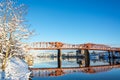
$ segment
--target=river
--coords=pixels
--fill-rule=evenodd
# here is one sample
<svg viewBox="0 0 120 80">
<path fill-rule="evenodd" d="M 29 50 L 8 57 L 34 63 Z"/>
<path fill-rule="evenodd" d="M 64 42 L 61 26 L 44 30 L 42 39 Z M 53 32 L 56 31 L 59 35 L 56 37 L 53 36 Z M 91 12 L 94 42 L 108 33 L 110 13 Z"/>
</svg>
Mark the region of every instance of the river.
<svg viewBox="0 0 120 80">
<path fill-rule="evenodd" d="M 86 63 L 84 58 L 77 57 L 79 58 L 73 57 L 66 57 L 62 58 L 62 69 L 63 67 L 62 71 L 64 73 L 60 75 L 53 75 L 53 73 L 55 73 L 55 71 L 39 70 L 34 71 L 34 77 L 33 75 L 32 80 L 120 80 L 120 58 L 111 58 L 107 57 L 107 55 L 103 56 L 105 57 L 101 57 L 98 55 L 90 55 L 89 65 L 86 66 Z M 40 57 L 37 57 L 34 61 L 33 67 L 32 65 L 31 68 L 57 68 L 57 58 L 55 57 L 48 57 L 44 58 Z M 66 69 L 69 68 L 71 69 Z M 51 75 L 52 73 L 52 76 Z"/>
</svg>

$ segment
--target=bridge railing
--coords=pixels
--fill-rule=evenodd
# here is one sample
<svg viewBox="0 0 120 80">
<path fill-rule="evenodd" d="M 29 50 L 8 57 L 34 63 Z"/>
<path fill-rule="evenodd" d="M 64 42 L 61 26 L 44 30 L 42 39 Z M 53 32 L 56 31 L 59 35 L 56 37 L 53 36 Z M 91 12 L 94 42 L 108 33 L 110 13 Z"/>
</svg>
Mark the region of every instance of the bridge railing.
<svg viewBox="0 0 120 80">
<path fill-rule="evenodd" d="M 120 48 L 115 47 L 111 47 L 107 45 L 101 44 L 85 43 L 87 44 L 68 44 L 60 42 L 36 42 L 29 44 L 29 45 L 28 49 L 31 50 L 32 49 L 36 50 L 47 49 L 45 50 L 50 49 L 82 49 L 95 50 L 99 50 L 112 51 L 120 51 Z"/>
</svg>

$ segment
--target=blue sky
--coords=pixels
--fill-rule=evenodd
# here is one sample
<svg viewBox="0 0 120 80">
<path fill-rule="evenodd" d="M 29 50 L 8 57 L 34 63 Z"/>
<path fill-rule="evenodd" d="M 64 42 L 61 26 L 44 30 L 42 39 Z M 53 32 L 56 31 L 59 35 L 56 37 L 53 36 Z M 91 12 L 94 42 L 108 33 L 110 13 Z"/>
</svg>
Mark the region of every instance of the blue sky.
<svg viewBox="0 0 120 80">
<path fill-rule="evenodd" d="M 36 35 L 29 39 L 31 40 L 28 40 L 32 42 L 37 41 L 59 41 L 67 43 L 74 43 L 78 44 L 91 42 L 92 43 L 96 43 L 115 44 L 120 44 L 120 36 L 119 38 L 120 30 L 120 0 L 22 0 L 22 2 L 29 6 L 29 8 L 27 18 L 29 24 L 31 24 L 31 28 L 35 30 L 36 31 Z"/>
</svg>

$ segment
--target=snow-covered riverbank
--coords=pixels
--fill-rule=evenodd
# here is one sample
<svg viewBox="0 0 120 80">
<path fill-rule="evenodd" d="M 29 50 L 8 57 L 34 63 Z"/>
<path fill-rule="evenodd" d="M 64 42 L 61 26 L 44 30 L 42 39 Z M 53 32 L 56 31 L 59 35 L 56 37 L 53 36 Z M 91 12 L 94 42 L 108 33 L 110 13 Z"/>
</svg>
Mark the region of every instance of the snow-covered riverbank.
<svg viewBox="0 0 120 80">
<path fill-rule="evenodd" d="M 30 74 L 30 70 L 28 69 L 28 65 L 26 64 L 25 61 L 18 58 L 12 58 L 12 59 L 11 58 L 8 64 L 6 69 L 5 72 L 2 72 L 2 70 L 0 69 L 0 80 L 2 80 L 2 77 L 5 77 L 6 79 L 5 80 L 28 80 Z M 4 79 L 3 80 L 4 80 Z"/>
</svg>

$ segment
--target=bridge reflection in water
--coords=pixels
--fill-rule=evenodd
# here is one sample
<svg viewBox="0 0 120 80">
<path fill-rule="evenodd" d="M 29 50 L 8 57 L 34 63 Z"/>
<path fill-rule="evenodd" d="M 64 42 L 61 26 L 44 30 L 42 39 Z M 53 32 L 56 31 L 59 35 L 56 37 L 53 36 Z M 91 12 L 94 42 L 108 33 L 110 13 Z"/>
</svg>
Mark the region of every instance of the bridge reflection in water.
<svg viewBox="0 0 120 80">
<path fill-rule="evenodd" d="M 78 72 L 81 72 L 89 74 L 95 74 L 96 73 L 108 71 L 113 69 L 114 68 L 120 68 L 120 59 L 119 58 L 115 59 L 110 58 L 109 60 L 109 58 L 105 59 L 101 58 L 104 60 L 102 61 L 107 60 L 108 62 L 108 64 L 106 65 L 100 65 L 94 66 L 90 65 L 90 62 L 94 62 L 95 60 L 88 59 L 90 60 L 85 60 L 85 58 L 81 59 L 76 58 L 76 61 L 79 66 L 80 67 L 69 67 L 55 68 L 30 68 L 32 71 L 32 76 L 37 77 L 41 77 L 56 76 L 60 76 L 66 74 Z M 87 63 L 85 63 L 83 62 L 87 61 Z M 80 61 L 82 62 L 79 62 Z M 84 66 L 81 66 L 82 65 Z"/>
<path fill-rule="evenodd" d="M 112 69 L 113 68 L 120 68 L 120 65 L 113 65 L 109 66 L 105 65 L 107 66 L 95 66 L 89 67 L 75 68 L 61 68 L 63 69 L 57 68 L 43 68 L 45 69 L 36 68 L 38 69 L 32 68 L 31 69 L 33 73 L 32 76 L 37 77 L 41 76 L 40 77 L 54 76 L 61 76 L 62 75 L 71 73 L 76 72 L 82 72 L 92 74 L 100 72 L 108 71 Z"/>
</svg>

